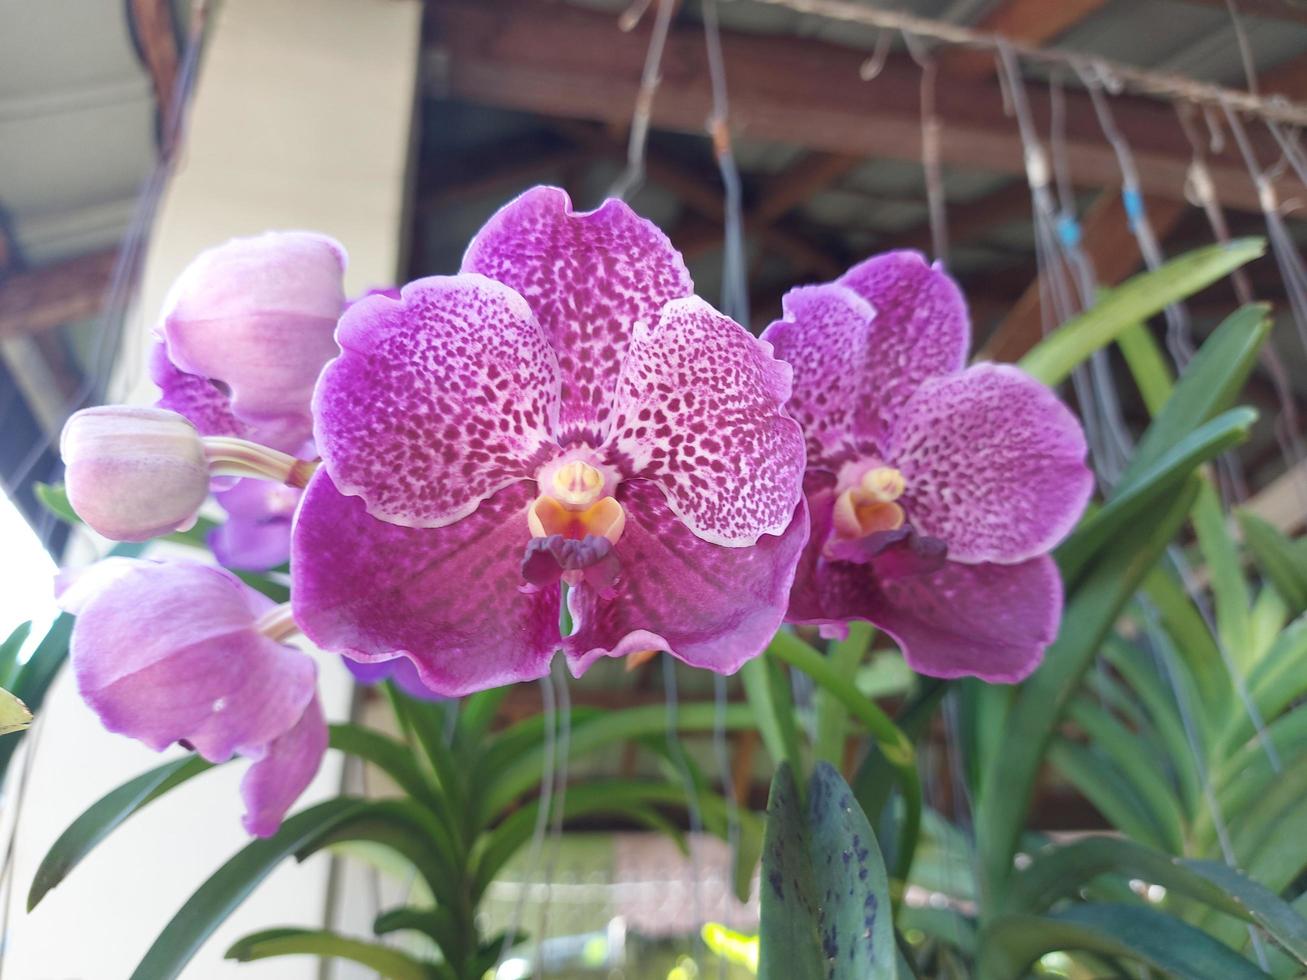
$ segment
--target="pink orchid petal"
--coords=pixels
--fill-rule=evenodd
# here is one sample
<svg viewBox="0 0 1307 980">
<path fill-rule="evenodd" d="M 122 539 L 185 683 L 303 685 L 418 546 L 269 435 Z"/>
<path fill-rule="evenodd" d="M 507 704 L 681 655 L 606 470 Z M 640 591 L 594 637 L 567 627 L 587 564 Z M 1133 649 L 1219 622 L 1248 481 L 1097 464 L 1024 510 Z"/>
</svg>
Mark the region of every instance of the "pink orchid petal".
<svg viewBox="0 0 1307 980">
<path fill-rule="evenodd" d="M 878 436 L 884 437 L 906 400 L 925 379 L 956 373 L 965 366 L 970 343 L 970 322 L 965 299 L 956 283 L 937 264 L 929 265 L 920 253 L 905 250 L 886 252 L 855 265 L 836 281 L 855 292 L 872 305 L 876 312 L 871 338 L 865 391 L 872 400 L 865 410 L 879 419 L 873 423 Z"/>
<path fill-rule="evenodd" d="M 341 493 L 363 497 L 370 515 L 393 524 L 416 528 L 445 526 L 465 517 L 497 491 L 533 473 L 549 454 L 558 417 L 558 360 L 522 297 L 506 286 L 477 275 L 425 278 L 405 285 L 399 302 L 379 293 L 355 302 L 341 319 L 338 336 L 343 352 L 323 373 L 314 397 L 316 446 Z"/>
<path fill-rule="evenodd" d="M 619 371 L 637 320 L 651 324 L 666 301 L 691 295 L 694 287 L 680 255 L 657 226 L 637 215 L 623 201 L 609 200 L 593 212 L 574 212 L 567 194 L 559 188 L 537 187 L 521 195 L 491 218 L 471 243 L 462 264 L 463 272 L 478 272 L 512 287 L 525 297 L 559 356 L 562 381 L 562 441 L 573 441 L 587 434 L 597 441 L 606 431 Z"/>
<path fill-rule="evenodd" d="M 665 492 L 669 507 L 693 533 L 707 542 L 734 547 L 752 545 L 763 535 L 780 535 L 792 522 L 804 465 L 803 437 L 798 425 L 783 412 L 790 392 L 790 368 L 772 356 L 771 348 L 696 296 L 668 302 L 652 328 L 639 327 L 633 336 L 616 394 L 612 445 L 623 468 L 630 474 L 653 481 Z"/>
<path fill-rule="evenodd" d="M 1049 389 L 1010 365 L 979 364 L 958 375 L 928 380 L 912 395 L 897 420 L 887 450 L 888 461 L 903 472 L 907 488 L 901 501 L 910 521 L 921 533 L 945 541 L 950 559 L 957 561 L 1015 563 L 1049 551 L 1074 527 L 1093 490 L 1093 478 L 1085 463 L 1087 449 L 1083 432 L 1075 416 Z"/>
<path fill-rule="evenodd" d="M 620 657 L 645 650 L 663 650 L 691 665 L 729 675 L 764 649 L 783 619 L 788 591 L 807 531 L 807 519 L 802 503 L 791 513 L 791 522 L 782 536 L 763 536 L 753 548 L 729 548 L 709 543 L 690 532 L 672 512 L 657 486 L 638 480 L 622 484 L 617 495 L 627 514 L 625 529 L 615 549 L 623 568 L 617 596 L 606 601 L 584 585 L 569 592 L 569 603 L 577 628 L 564 644 L 570 668 L 577 677 L 601 656 Z"/>
<path fill-rule="evenodd" d="M 1062 588 L 1056 565 L 1047 555 L 1010 565 L 983 564 L 971 565 L 948 561 L 937 570 L 923 574 L 899 574 L 910 569 L 911 556 L 897 550 L 884 554 L 873 563 L 878 588 L 865 616 L 897 639 L 910 666 L 920 673 L 947 678 L 973 675 L 992 683 L 1016 683 L 1030 674 L 1040 663 L 1045 649 L 1056 637 L 1061 618 Z"/>
<path fill-rule="evenodd" d="M 230 390 L 232 413 L 247 422 L 284 427 L 302 426 L 314 384 L 323 365 L 338 352 L 332 334 L 345 302 L 343 290 L 344 251 L 337 241 L 309 232 L 270 232 L 257 237 L 235 239 L 201 254 L 182 272 L 166 299 L 162 331 L 171 361 L 184 372 L 224 382 Z"/>
<path fill-rule="evenodd" d="M 804 432 L 809 465 L 837 471 L 842 462 L 876 450 L 874 439 L 879 425 L 879 393 L 875 385 L 883 373 L 873 361 L 879 353 L 873 342 L 877 314 L 870 304 L 851 289 L 835 284 L 793 288 L 782 298 L 784 318 L 771 324 L 761 337 L 773 345 L 776 355 L 793 367 L 793 394 L 786 408 Z"/>
<path fill-rule="evenodd" d="M 297 723 L 315 692 L 316 669 L 311 657 L 267 638 L 255 629 L 255 617 L 266 604 L 248 599 L 249 589 L 229 572 L 193 563 L 119 559 L 83 572 L 62 572 L 59 582 L 60 607 L 78 614 L 71 641 L 71 660 L 80 693 L 108 730 L 134 737 L 157 751 L 184 739 L 209 761 L 222 762 L 237 752 L 255 758 L 263 756 L 266 746 Z"/>
<path fill-rule="evenodd" d="M 161 396 L 155 406 L 173 411 L 187 418 L 203 436 L 233 436 L 249 438 L 248 425 L 231 414 L 230 395 L 206 378 L 184 372 L 169 360 L 165 345 L 160 342 L 153 346 L 150 353 L 149 368 L 151 378 L 161 391 Z"/>
<path fill-rule="evenodd" d="M 405 693 L 414 698 L 431 701 L 445 700 L 442 696 L 434 692 L 423 684 L 413 661 L 403 655 L 392 659 L 362 663 L 349 657 L 342 657 L 343 663 L 358 682 L 367 685 L 379 684 L 390 679 Z"/>
<path fill-rule="evenodd" d="M 1046 555 L 1013 565 L 945 563 L 939 568 L 923 571 L 921 561 L 906 547 L 887 550 L 868 564 L 828 561 L 821 557 L 821 545 L 830 531 L 834 481 L 826 473 L 809 474 L 806 490 L 813 532 L 797 569 L 786 620 L 822 626 L 824 636 L 838 634 L 849 620 L 867 620 L 892 635 L 899 643 L 910 666 L 918 672 L 941 677 L 976 676 L 993 683 L 1013 683 L 1027 676 L 1039 664 L 1045 648 L 1056 637 L 1062 610 L 1061 582 L 1054 562 Z"/>
<path fill-rule="evenodd" d="M 544 677 L 561 640 L 558 629 L 559 593 L 556 587 L 529 594 L 522 592 L 521 562 L 530 537 L 525 511 L 535 495 L 534 483 L 520 481 L 498 492 L 467 517 L 444 528 L 407 528 L 370 518 L 361 499 L 341 495 L 321 469 L 305 491 L 292 534 L 292 600 L 297 623 L 318 646 L 363 661 L 388 660 L 400 654 L 413 660 L 426 687 L 450 698 L 508 683 Z"/>
<path fill-rule="evenodd" d="M 258 571 L 274 568 L 286 563 L 289 557 L 291 521 L 301 490 L 258 479 L 239 479 L 228 489 L 215 492 L 214 497 L 228 515 L 227 520 L 211 531 L 206 540 L 219 563 L 228 568 Z"/>
<path fill-rule="evenodd" d="M 276 832 L 287 812 L 312 781 L 328 748 L 328 728 L 316 694 L 293 727 L 270 743 L 265 754 L 251 765 L 242 779 L 241 793 L 247 809 L 242 822 L 247 832 L 258 837 L 268 837 Z"/>
</svg>

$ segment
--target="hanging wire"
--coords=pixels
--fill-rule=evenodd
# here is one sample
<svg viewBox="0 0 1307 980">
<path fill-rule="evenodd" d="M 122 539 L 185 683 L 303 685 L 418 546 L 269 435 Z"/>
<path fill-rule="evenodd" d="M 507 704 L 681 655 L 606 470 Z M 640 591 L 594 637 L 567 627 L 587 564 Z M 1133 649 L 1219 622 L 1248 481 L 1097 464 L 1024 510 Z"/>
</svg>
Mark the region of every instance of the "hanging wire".
<svg viewBox="0 0 1307 980">
<path fill-rule="evenodd" d="M 739 859 L 740 840 L 739 801 L 736 795 L 726 728 L 726 714 L 728 703 L 727 681 L 724 675 L 714 673 L 714 704 L 713 745 L 723 797 L 726 803 L 727 829 L 727 842 L 731 860 L 731 870 Z M 728 969 L 726 958 L 719 958 L 719 979 L 726 980 Z"/>
<path fill-rule="evenodd" d="M 704 0 L 702 11 L 707 59 L 712 91 L 712 111 L 708 123 L 714 152 L 725 190 L 724 215 L 724 242 L 722 276 L 722 312 L 746 327 L 749 323 L 749 302 L 743 228 L 742 182 L 734 156 L 729 126 L 729 105 L 717 10 L 716 0 Z"/>
<path fill-rule="evenodd" d="M 1167 102 L 1183 101 L 1206 106 L 1230 105 L 1259 118 L 1279 121 L 1294 125 L 1307 125 L 1307 106 L 1279 97 L 1265 98 L 1252 93 L 1204 82 L 1178 74 L 1153 71 L 1107 61 L 1075 52 L 1046 48 L 943 20 L 935 20 L 854 0 L 753 0 L 758 3 L 872 28 L 904 31 L 945 44 L 974 49 L 1001 52 L 1004 48 L 1027 61 L 1054 67 L 1083 65 L 1097 62 L 1109 70 L 1114 79 L 1114 89 L 1130 91 Z"/>
<path fill-rule="evenodd" d="M 1286 289 L 1290 314 L 1303 349 L 1307 352 L 1307 269 L 1285 224 L 1274 187 L 1267 175 L 1260 167 L 1243 124 L 1228 105 L 1224 115 L 1258 193 L 1272 251 Z M 1291 462 L 1291 471 L 1300 474 L 1294 481 L 1302 506 L 1307 510 L 1307 456 L 1297 423 L 1297 413 L 1288 379 L 1279 364 L 1280 371 L 1271 371 L 1280 404 L 1280 417 L 1277 421 L 1276 432 L 1282 454 Z M 1285 157 L 1291 167 L 1301 163 L 1301 153 L 1286 150 Z M 1286 140 L 1281 146 L 1292 147 L 1292 143 Z"/>
<path fill-rule="evenodd" d="M 1248 92 L 1254 96 L 1258 95 L 1258 82 L 1255 64 L 1246 30 L 1235 0 L 1225 0 L 1226 7 L 1236 36 L 1236 41 L 1245 75 Z"/>
<path fill-rule="evenodd" d="M 557 764 L 554 768 L 550 807 L 552 815 L 549 831 L 549 851 L 544 863 L 542 878 L 544 886 L 536 936 L 536 962 L 542 976 L 543 972 L 542 946 L 546 938 L 549 911 L 552 903 L 552 884 L 561 847 L 565 812 L 569 764 L 571 728 L 571 701 L 562 658 L 555 658 L 549 681 L 554 685 L 558 714 Z"/>
<path fill-rule="evenodd" d="M 555 690 L 551 677 L 544 677 L 539 682 L 542 704 L 543 740 L 542 779 L 537 812 L 527 858 L 521 873 L 521 886 L 517 894 L 496 962 L 495 974 L 504 963 L 514 945 L 522 924 L 527 896 L 540 865 L 545 838 L 551 815 L 555 782 L 557 737 L 557 712 Z"/>
<path fill-rule="evenodd" d="M 1175 108 L 1182 129 L 1191 147 L 1192 157 L 1186 182 L 1186 195 L 1191 201 L 1203 209 L 1216 240 L 1224 245 L 1229 245 L 1232 238 L 1206 159 L 1207 152 L 1199 136 L 1194 119 L 1195 110 L 1193 106 L 1177 104 Z M 1245 306 L 1255 300 L 1246 271 L 1241 267 L 1233 272 L 1230 277 L 1240 304 Z"/>
<path fill-rule="evenodd" d="M 633 113 L 628 142 L 627 165 L 610 190 L 609 196 L 626 199 L 642 185 L 645 177 L 645 156 L 647 139 L 654 98 L 661 80 L 660 65 L 676 0 L 658 0 L 658 8 Z"/>
<path fill-rule="evenodd" d="M 910 56 L 921 70 L 920 97 L 920 109 L 922 125 L 922 161 L 932 243 L 933 258 L 938 262 L 948 263 L 948 244 L 946 214 L 946 199 L 942 173 L 941 148 L 942 126 L 936 108 L 936 96 L 938 63 L 929 50 L 912 34 L 903 32 L 903 41 Z"/>
<path fill-rule="evenodd" d="M 696 951 L 703 942 L 698 929 L 705 920 L 700 886 L 701 876 L 694 843 L 702 832 L 702 822 L 698 794 L 699 788 L 693 774 L 679 734 L 677 680 L 675 672 L 675 659 L 666 653 L 661 656 L 666 704 L 666 720 L 665 737 L 672 763 L 682 781 L 687 796 L 687 812 L 690 832 L 688 870 L 692 908 L 692 916 L 695 926 L 693 945 Z"/>
</svg>

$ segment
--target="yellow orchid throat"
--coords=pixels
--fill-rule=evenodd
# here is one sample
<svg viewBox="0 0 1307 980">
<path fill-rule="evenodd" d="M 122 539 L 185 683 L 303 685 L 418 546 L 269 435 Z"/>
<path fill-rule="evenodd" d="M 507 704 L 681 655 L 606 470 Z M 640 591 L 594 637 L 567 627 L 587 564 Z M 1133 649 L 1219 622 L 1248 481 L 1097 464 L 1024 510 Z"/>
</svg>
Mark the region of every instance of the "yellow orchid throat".
<svg viewBox="0 0 1307 980">
<path fill-rule="evenodd" d="M 527 515 L 529 529 L 534 537 L 562 536 L 566 538 L 581 539 L 591 535 L 605 538 L 615 545 L 619 539 L 625 526 L 625 512 L 614 496 L 604 494 L 609 482 L 599 468 L 581 459 L 572 458 L 560 461 L 545 468 L 539 478 L 541 494 L 531 505 Z"/>
<path fill-rule="evenodd" d="M 868 470 L 856 484 L 840 493 L 836 499 L 833 516 L 834 531 L 840 537 L 846 539 L 858 539 L 873 533 L 898 530 L 904 524 L 905 516 L 902 507 L 896 503 L 906 489 L 904 477 L 898 469 L 886 466 L 878 466 Z"/>
</svg>

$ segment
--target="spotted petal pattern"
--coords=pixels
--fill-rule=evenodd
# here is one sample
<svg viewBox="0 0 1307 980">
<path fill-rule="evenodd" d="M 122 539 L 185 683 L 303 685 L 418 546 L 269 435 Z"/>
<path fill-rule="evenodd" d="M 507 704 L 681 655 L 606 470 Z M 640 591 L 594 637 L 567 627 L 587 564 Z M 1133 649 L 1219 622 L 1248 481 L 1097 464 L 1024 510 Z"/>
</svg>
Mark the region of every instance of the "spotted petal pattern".
<svg viewBox="0 0 1307 980">
<path fill-rule="evenodd" d="M 876 311 L 864 381 L 866 423 L 880 436 L 892 425 L 906 399 L 928 378 L 956 373 L 965 366 L 970 340 L 970 321 L 964 297 L 955 282 L 937 265 L 928 265 L 921 254 L 913 251 L 892 251 L 869 259 L 852 267 L 837 282 L 867 300 Z"/>
<path fill-rule="evenodd" d="M 420 279 L 403 287 L 400 301 L 376 294 L 354 303 L 341 319 L 338 335 L 343 354 L 326 368 L 314 396 L 315 441 L 336 486 L 343 493 L 362 497 L 370 515 L 394 524 L 416 528 L 445 526 L 470 514 L 479 503 L 514 481 L 531 476 L 554 449 L 551 437 L 557 426 L 559 381 L 558 360 L 524 300 L 510 288 L 476 274 Z"/>
<path fill-rule="evenodd" d="M 176 412 L 189 420 L 203 436 L 236 436 L 249 439 L 248 425 L 232 415 L 229 394 L 208 379 L 182 371 L 168 358 L 166 347 L 161 343 L 156 343 L 150 352 L 149 369 L 152 380 L 161 390 L 161 396 L 155 405 Z"/>
<path fill-rule="evenodd" d="M 1010 365 L 979 364 L 960 374 L 926 381 L 907 402 L 895 426 L 885 455 L 904 474 L 907 490 L 899 502 L 919 532 L 946 541 L 950 558 L 957 561 L 1015 563 L 1048 551 L 1072 529 L 1093 489 L 1093 478 L 1085 463 L 1087 449 L 1082 429 L 1073 414 L 1049 389 Z"/>
<path fill-rule="evenodd" d="M 828 284 L 795 288 L 782 297 L 783 319 L 772 323 L 761 337 L 773 345 L 777 357 L 790 364 L 793 370 L 793 393 L 787 409 L 805 434 L 808 464 L 836 471 L 847 460 L 875 448 L 871 442 L 879 416 L 877 393 L 870 389 L 878 372 L 871 362 L 879 355 L 872 341 L 877 312 L 865 299 L 844 286 Z"/>
<path fill-rule="evenodd" d="M 407 528 L 370 518 L 361 499 L 341 495 L 321 469 L 307 487 L 295 523 L 292 540 L 292 603 L 297 623 L 317 645 L 367 663 L 405 655 L 415 663 L 423 683 L 435 693 L 454 696 L 545 675 L 561 639 L 558 628 L 559 590 L 555 586 L 530 593 L 522 591 L 521 562 L 530 535 L 525 512 L 535 493 L 534 483 L 518 482 L 489 497 L 474 513 L 445 528 Z"/>
<path fill-rule="evenodd" d="M 791 513 L 791 522 L 781 536 L 765 536 L 752 548 L 727 548 L 704 541 L 689 531 L 669 508 L 657 486 L 636 479 L 620 485 L 617 495 L 628 515 L 624 532 L 615 550 L 625 572 L 613 600 L 605 600 L 586 585 L 569 592 L 569 606 L 577 626 L 573 635 L 567 638 L 565 648 L 571 670 L 578 677 L 594 661 L 605 656 L 619 657 L 646 650 L 663 650 L 691 665 L 730 674 L 763 650 L 782 621 L 795 566 L 807 534 L 807 518 L 802 502 Z"/>
<path fill-rule="evenodd" d="M 693 283 L 678 252 L 657 226 L 635 214 L 625 203 L 611 198 L 594 212 L 574 213 L 568 195 L 559 188 L 537 187 L 502 208 L 472 240 L 463 262 L 462 271 L 480 273 L 510 286 L 525 297 L 559 357 L 562 381 L 561 440 L 568 443 L 588 435 L 597 443 L 607 431 L 613 394 L 623 357 L 636 322 L 652 323 L 666 301 L 693 293 Z"/>
<path fill-rule="evenodd" d="M 670 509 L 703 541 L 734 547 L 752 545 L 764 534 L 779 535 L 792 521 L 804 464 L 803 437 L 796 423 L 782 411 L 790 393 L 791 368 L 772 356 L 771 348 L 696 296 L 667 303 L 653 328 L 636 327 L 616 395 L 612 445 L 625 472 L 654 481 L 665 492 Z"/>
</svg>

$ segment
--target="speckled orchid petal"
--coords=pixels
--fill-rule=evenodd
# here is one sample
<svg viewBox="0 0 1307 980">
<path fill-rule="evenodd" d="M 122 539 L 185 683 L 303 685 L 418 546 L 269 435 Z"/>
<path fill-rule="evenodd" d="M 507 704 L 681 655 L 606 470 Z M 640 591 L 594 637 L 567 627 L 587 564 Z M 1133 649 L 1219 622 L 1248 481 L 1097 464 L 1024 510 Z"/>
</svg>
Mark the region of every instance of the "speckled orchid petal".
<svg viewBox="0 0 1307 980">
<path fill-rule="evenodd" d="M 809 465 L 836 470 L 846 460 L 873 448 L 878 419 L 879 393 L 875 386 L 881 372 L 869 362 L 878 354 L 872 342 L 876 313 L 872 306 L 854 291 L 836 284 L 794 288 L 783 297 L 783 319 L 773 322 L 761 336 L 774 347 L 775 355 L 793 368 L 793 392 L 787 408 L 804 433 Z"/>
<path fill-rule="evenodd" d="M 79 691 L 108 730 L 134 737 L 157 751 L 183 739 L 210 762 L 224 761 L 236 753 L 260 759 L 269 743 L 295 726 L 314 696 L 317 670 L 310 656 L 268 638 L 255 628 L 256 616 L 270 605 L 227 571 L 190 562 L 111 559 L 89 569 L 60 573 L 57 591 L 61 607 L 77 615 L 69 650 Z"/>
<path fill-rule="evenodd" d="M 263 480 L 250 478 L 236 480 L 231 488 L 214 492 L 214 497 L 227 514 L 227 520 L 208 533 L 207 541 L 216 558 L 225 567 L 244 570 L 261 571 L 283 565 L 289 558 L 291 521 L 301 490 Z"/>
<path fill-rule="evenodd" d="M 261 837 L 271 836 L 277 831 L 286 813 L 312 781 L 320 766 L 329 742 L 328 730 L 319 700 L 315 695 L 293 728 L 269 743 L 265 754 L 248 769 L 241 782 L 241 792 L 246 808 L 242 823 L 248 833 Z"/>
<path fill-rule="evenodd" d="M 1030 674 L 1040 663 L 1044 651 L 1057 635 L 1062 610 L 1062 588 L 1056 565 L 1047 555 L 1010 565 L 982 564 L 971 565 L 948 561 L 933 571 L 919 572 L 914 557 L 905 550 L 889 551 L 872 563 L 876 586 L 863 615 L 897 639 L 909 665 L 918 672 L 938 677 L 976 676 L 991 683 L 1016 683 Z"/>
<path fill-rule="evenodd" d="M 752 548 L 730 548 L 708 543 L 690 532 L 668 506 L 661 491 L 647 481 L 624 482 L 617 494 L 628 515 L 625 530 L 615 549 L 625 573 L 617 585 L 617 595 L 608 601 L 586 585 L 569 591 L 569 603 L 577 628 L 564 647 L 572 672 L 578 676 L 592 663 L 603 656 L 621 657 L 647 650 L 663 650 L 693 666 L 730 674 L 764 649 L 782 621 L 795 566 L 807 533 L 807 519 L 802 503 L 791 513 L 791 521 L 782 536 L 765 536 Z"/>
<path fill-rule="evenodd" d="M 849 620 L 866 620 L 894 635 L 913 670 L 940 677 L 977 676 L 994 683 L 1017 682 L 1034 669 L 1058 631 L 1062 601 L 1061 585 L 1054 562 L 1043 556 L 1013 565 L 979 564 L 924 560 L 906 545 L 886 550 L 867 565 L 822 559 L 820 543 L 829 531 L 834 500 L 833 481 L 824 473 L 809 473 L 807 494 L 813 534 L 798 565 L 786 620 L 821 626 L 824 632 L 840 635 Z"/>
<path fill-rule="evenodd" d="M 205 436 L 233 436 L 249 439 L 248 426 L 231 414 L 230 395 L 208 379 L 182 371 L 168 357 L 166 347 L 161 343 L 156 343 L 149 354 L 149 371 L 152 379 L 161 391 L 161 398 L 154 404 L 184 416 Z"/>
<path fill-rule="evenodd" d="M 182 272 L 165 301 L 162 331 L 171 361 L 187 373 L 221 381 L 230 388 L 232 413 L 245 421 L 260 424 L 298 423 L 307 427 L 306 413 L 313 387 L 323 365 L 337 353 L 333 337 L 336 321 L 345 305 L 343 275 L 346 259 L 342 246 L 326 236 L 307 232 L 270 232 L 255 237 L 235 239 L 201 254 Z"/>
<path fill-rule="evenodd" d="M 1093 490 L 1093 478 L 1085 463 L 1087 447 L 1082 429 L 1072 412 L 1047 388 L 1010 365 L 979 364 L 960 374 L 927 380 L 908 401 L 896 423 L 887 447 L 888 461 L 901 470 L 907 485 L 901 503 L 917 530 L 947 542 L 949 558 L 956 561 L 1014 563 L 1048 551 L 1073 528 Z"/>
<path fill-rule="evenodd" d="M 292 600 L 296 623 L 320 647 L 363 661 L 389 660 L 401 654 L 413 660 L 426 687 L 451 698 L 497 685 L 543 677 L 560 642 L 558 588 L 522 592 L 521 561 L 530 536 L 525 513 L 537 490 L 533 482 L 518 482 L 489 497 L 472 515 L 444 528 L 407 528 L 370 518 L 361 499 L 341 495 L 321 469 L 307 487 L 295 523 L 292 540 Z"/>
<path fill-rule="evenodd" d="M 907 399 L 925 379 L 955 373 L 965 367 L 970 340 L 970 322 L 965 300 L 956 283 L 937 265 L 929 265 L 920 253 L 912 251 L 890 251 L 856 264 L 835 282 L 862 296 L 877 311 L 871 334 L 864 388 L 869 398 L 863 409 L 863 424 L 881 437 L 892 424 Z"/>
<path fill-rule="evenodd" d="M 666 494 L 668 505 L 696 536 L 710 543 L 732 547 L 752 545 L 763 535 L 778 535 L 790 526 L 799 497 L 804 461 L 803 436 L 797 424 L 783 411 L 790 392 L 790 367 L 772 356 L 771 348 L 696 296 L 667 303 L 652 327 L 638 327 L 633 337 L 616 394 L 612 446 L 620 466 L 630 475 L 651 480 Z"/>
<path fill-rule="evenodd" d="M 316 446 L 340 493 L 361 496 L 370 515 L 396 525 L 418 528 L 444 526 L 463 518 L 498 490 L 533 474 L 552 450 L 551 437 L 557 423 L 559 379 L 557 358 L 524 300 L 510 288 L 479 275 L 422 278 L 403 287 L 400 301 L 374 294 L 353 304 L 339 322 L 340 357 L 325 368 L 314 397 Z"/>
<path fill-rule="evenodd" d="M 479 272 L 512 287 L 525 297 L 559 356 L 562 378 L 561 434 L 566 442 L 587 434 L 597 438 L 606 433 L 616 381 L 636 321 L 652 323 L 666 301 L 691 295 L 694 286 L 680 255 L 657 227 L 634 213 L 626 203 L 611 198 L 595 211 L 575 213 L 565 192 L 555 187 L 535 187 L 501 209 L 481 230 L 470 245 L 463 262 L 463 272 Z"/>
</svg>

